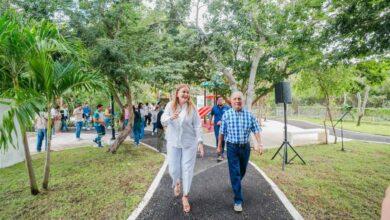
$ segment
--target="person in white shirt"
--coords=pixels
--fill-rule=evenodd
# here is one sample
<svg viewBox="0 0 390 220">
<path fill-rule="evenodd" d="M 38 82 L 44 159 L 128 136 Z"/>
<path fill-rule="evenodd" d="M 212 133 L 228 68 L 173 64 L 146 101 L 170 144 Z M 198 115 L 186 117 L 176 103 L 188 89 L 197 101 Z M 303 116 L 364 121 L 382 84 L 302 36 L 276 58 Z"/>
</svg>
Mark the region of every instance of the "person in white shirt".
<svg viewBox="0 0 390 220">
<path fill-rule="evenodd" d="M 190 98 L 189 90 L 189 86 L 185 84 L 181 84 L 177 86 L 174 100 L 168 103 L 161 118 L 161 123 L 165 126 L 167 126 L 166 136 L 167 144 L 167 153 L 169 169 L 169 172 L 173 182 L 171 187 L 174 187 L 174 195 L 179 197 L 181 189 L 181 184 L 183 189 L 183 195 L 182 200 L 184 212 L 188 213 L 191 207 L 188 200 L 196 158 L 197 148 L 203 158 L 204 152 L 201 134 L 202 134 L 201 120 L 197 110 Z"/>
<path fill-rule="evenodd" d="M 47 124 L 48 116 L 46 112 L 39 112 L 39 113 L 35 118 L 35 127 L 37 134 L 37 146 L 36 148 L 37 152 L 41 152 L 41 148 L 43 140 L 45 140 L 45 151 L 47 147 Z"/>
<path fill-rule="evenodd" d="M 57 128 L 59 127 L 59 124 L 61 117 L 59 110 L 59 106 L 55 106 L 57 107 L 51 109 L 50 113 L 52 120 L 52 133 L 51 135 L 52 137 L 55 136 Z"/>
<path fill-rule="evenodd" d="M 151 115 L 152 115 L 151 119 L 153 127 L 152 132 L 152 134 L 153 136 L 157 128 L 157 117 L 158 113 L 160 110 L 160 109 L 159 105 L 156 105 L 154 110 L 151 111 Z"/>
<path fill-rule="evenodd" d="M 82 127 L 83 125 L 83 111 L 82 106 L 81 104 L 77 104 L 76 107 L 73 112 L 73 116 L 75 121 L 76 130 L 75 135 L 76 133 L 76 138 L 77 140 L 81 140 L 80 136 Z"/>
<path fill-rule="evenodd" d="M 151 122 L 152 113 L 151 113 L 153 109 L 151 105 L 148 103 L 146 103 L 144 107 L 145 113 L 145 127 L 149 126 Z"/>
</svg>

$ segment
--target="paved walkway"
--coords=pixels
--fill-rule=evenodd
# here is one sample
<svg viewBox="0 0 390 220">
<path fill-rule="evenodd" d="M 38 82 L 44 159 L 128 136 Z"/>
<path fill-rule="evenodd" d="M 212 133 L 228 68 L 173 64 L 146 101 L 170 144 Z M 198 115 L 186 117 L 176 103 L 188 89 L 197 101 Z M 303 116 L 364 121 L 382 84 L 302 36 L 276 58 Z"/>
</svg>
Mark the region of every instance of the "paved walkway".
<svg viewBox="0 0 390 220">
<path fill-rule="evenodd" d="M 390 136 L 386 136 L 369 134 L 366 133 L 356 132 L 348 130 L 344 130 L 343 133 L 344 138 L 359 140 L 366 141 L 379 142 L 386 143 L 390 144 Z M 294 126 L 305 129 L 319 128 L 323 128 L 323 126 L 308 122 L 295 120 L 288 120 L 288 124 Z M 340 129 L 336 129 L 336 133 L 338 137 L 341 137 L 341 131 Z M 333 131 L 330 127 L 330 134 L 334 135 Z"/>
<path fill-rule="evenodd" d="M 51 149 L 54 151 L 59 151 L 67 149 L 84 146 L 94 146 L 93 139 L 97 137 L 95 130 L 82 131 L 81 135 L 81 139 L 79 142 L 75 137 L 74 128 L 70 128 L 69 132 L 57 132 L 55 136 L 53 136 L 52 141 Z M 28 141 L 31 154 L 35 154 L 38 153 L 36 149 L 36 141 L 37 137 L 35 132 L 28 133 Z M 111 130 L 107 130 L 105 135 L 102 139 L 103 143 L 107 144 L 111 143 Z M 44 150 L 44 144 L 42 144 L 42 153 Z"/>
<path fill-rule="evenodd" d="M 284 123 L 278 121 L 272 120 L 268 120 L 262 123 L 262 133 L 263 143 L 265 148 L 273 148 L 280 147 L 283 141 L 284 137 Z M 318 143 L 316 134 L 305 134 L 307 135 L 296 137 L 294 146 L 302 145 L 313 144 Z M 215 146 L 215 137 L 213 132 L 204 134 L 204 141 L 206 145 Z M 305 129 L 294 125 L 288 125 L 288 131 L 301 131 Z M 334 139 L 334 136 L 329 135 L 329 140 L 331 143 Z M 345 138 L 345 142 L 349 139 Z"/>
<path fill-rule="evenodd" d="M 228 172 L 227 160 L 220 163 L 216 163 L 215 149 L 206 146 L 205 157 L 197 159 L 191 191 L 190 201 L 192 206 L 192 211 L 187 215 L 182 211 L 181 198 L 174 198 L 171 186 L 171 178 L 166 170 L 156 190 L 148 204 L 137 218 L 140 219 L 240 219 L 294 219 L 291 215 L 267 181 L 253 166 L 249 164 L 247 172 L 243 181 L 244 209 L 243 213 L 235 213 L 233 210 L 233 194 L 231 188 Z M 150 132 L 146 132 L 145 138 L 141 141 L 154 147 L 157 141 L 155 137 L 150 135 Z M 166 153 L 166 148 L 162 150 Z"/>
<path fill-rule="evenodd" d="M 293 219 L 293 217 L 273 189 L 270 184 L 250 163 L 248 167 L 247 173 L 243 181 L 243 192 L 245 201 L 243 205 L 244 211 L 241 213 L 235 213 L 232 208 L 233 193 L 231 189 L 226 160 L 220 163 L 216 162 L 215 148 L 205 147 L 205 158 L 198 158 L 195 169 L 190 201 L 192 205 L 192 210 L 190 214 L 184 215 L 180 198 L 174 198 L 171 186 L 171 180 L 166 170 L 157 188 L 148 204 L 139 215 L 138 219 L 241 219 Z M 83 146 L 89 146 L 94 145 L 92 141 L 96 135 L 93 130 L 90 131 L 83 131 L 81 135 L 82 141 L 76 141 L 73 131 L 62 133 L 57 133 L 52 140 L 52 149 L 56 151 Z M 152 136 L 148 126 L 143 142 L 152 146 L 156 146 L 157 141 L 156 136 Z M 36 137 L 35 133 L 31 133 L 28 138 L 32 154 L 36 152 L 35 146 L 36 142 Z M 111 134 L 109 130 L 102 140 L 107 144 L 110 143 Z M 270 148 L 274 144 L 280 141 L 265 141 Z M 211 132 L 209 139 L 210 143 L 214 137 Z M 162 149 L 165 154 L 167 149 Z M 276 127 L 273 123 L 271 127 Z M 290 208 L 295 209 L 291 205 Z"/>
</svg>

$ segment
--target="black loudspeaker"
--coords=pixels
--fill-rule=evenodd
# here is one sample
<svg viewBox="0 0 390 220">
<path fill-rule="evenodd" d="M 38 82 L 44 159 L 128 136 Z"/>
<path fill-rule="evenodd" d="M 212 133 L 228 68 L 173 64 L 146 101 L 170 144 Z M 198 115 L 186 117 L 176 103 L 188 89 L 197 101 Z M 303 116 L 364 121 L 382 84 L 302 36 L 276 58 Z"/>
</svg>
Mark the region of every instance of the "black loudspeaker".
<svg viewBox="0 0 390 220">
<path fill-rule="evenodd" d="M 280 82 L 275 85 L 275 102 L 276 104 L 281 103 L 291 104 L 292 102 L 292 98 L 290 84 L 289 82 Z"/>
</svg>

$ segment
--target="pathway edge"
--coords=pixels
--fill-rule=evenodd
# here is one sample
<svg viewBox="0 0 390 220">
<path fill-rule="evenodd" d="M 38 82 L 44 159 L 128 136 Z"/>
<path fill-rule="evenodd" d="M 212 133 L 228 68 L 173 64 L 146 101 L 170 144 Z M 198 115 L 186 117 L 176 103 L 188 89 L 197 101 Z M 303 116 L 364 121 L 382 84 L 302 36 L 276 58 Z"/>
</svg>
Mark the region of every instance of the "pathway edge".
<svg viewBox="0 0 390 220">
<path fill-rule="evenodd" d="M 161 153 L 163 156 L 164 154 L 165 159 L 163 164 L 146 193 L 141 201 L 137 207 L 131 214 L 128 218 L 128 220 L 135 220 L 140 214 L 149 202 L 157 188 L 159 184 L 168 165 L 168 162 L 165 154 Z M 142 143 L 142 144 L 151 149 L 158 152 L 156 149 L 149 145 L 144 143 Z"/>
<path fill-rule="evenodd" d="M 264 178 L 269 184 L 275 193 L 288 211 L 295 220 L 302 220 L 304 219 L 301 215 L 292 204 L 288 199 L 286 196 L 272 180 L 266 175 L 264 171 L 259 168 L 256 164 L 251 161 L 248 162 L 264 177 Z"/>
</svg>

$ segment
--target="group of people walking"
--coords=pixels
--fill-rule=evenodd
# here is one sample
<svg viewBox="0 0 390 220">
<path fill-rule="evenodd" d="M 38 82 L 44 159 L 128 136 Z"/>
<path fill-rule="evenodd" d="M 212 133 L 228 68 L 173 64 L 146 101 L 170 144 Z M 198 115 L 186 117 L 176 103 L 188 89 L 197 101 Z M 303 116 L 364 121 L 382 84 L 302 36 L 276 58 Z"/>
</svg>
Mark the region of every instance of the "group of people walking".
<svg viewBox="0 0 390 220">
<path fill-rule="evenodd" d="M 195 106 L 191 99 L 190 88 L 187 84 L 179 84 L 176 89 L 174 99 L 168 103 L 165 107 L 158 104 L 154 106 L 141 104 L 131 106 L 134 116 L 132 135 L 137 147 L 144 136 L 144 128 L 151 123 L 153 126 L 152 135 L 157 134 L 157 147 L 160 152 L 166 144 L 169 173 L 172 179 L 173 194 L 177 197 L 181 195 L 183 211 L 187 213 L 191 210 L 189 199 L 197 152 L 203 157 L 204 151 L 201 119 Z M 225 145 L 228 164 L 230 181 L 234 195 L 233 200 L 233 209 L 238 212 L 242 211 L 243 198 L 241 182 L 245 175 L 251 151 L 250 142 L 250 133 L 254 133 L 257 144 L 254 148 L 259 154 L 263 154 L 263 147 L 261 135 L 261 129 L 254 115 L 245 109 L 243 105 L 244 101 L 243 94 L 237 91 L 232 93 L 230 99 L 231 107 L 225 104 L 222 98 L 217 98 L 217 104 L 212 108 L 210 122 L 214 124 L 218 162 L 224 160 Z M 98 104 L 92 116 L 92 121 L 97 133 L 96 137 L 93 141 L 102 148 L 102 138 L 105 133 L 105 126 L 111 122 L 106 119 L 111 113 L 108 107 L 105 112 L 102 104 Z M 73 113 L 76 130 L 75 134 L 77 139 L 80 140 L 80 134 L 82 129 L 91 117 L 91 110 L 88 105 L 77 104 Z M 45 127 L 47 118 L 46 112 L 37 116 L 36 123 L 38 140 L 36 149 L 40 151 L 43 138 L 46 133 Z M 128 125 L 130 118 L 129 108 L 125 105 L 122 129 Z M 68 112 L 63 111 L 64 118 L 69 116 Z M 52 118 L 56 115 L 53 110 Z"/>
<path fill-rule="evenodd" d="M 51 137 L 55 137 L 57 131 L 65 132 L 69 131 L 68 125 L 71 117 L 76 129 L 75 132 L 76 140 L 81 140 L 81 133 L 82 129 L 86 130 L 90 130 L 92 121 L 91 113 L 91 109 L 87 102 L 83 105 L 80 103 L 76 103 L 74 110 L 72 115 L 70 115 L 67 104 L 63 104 L 61 107 L 58 105 L 54 107 L 50 110 L 50 115 L 45 112 L 40 112 L 35 118 L 35 127 L 37 134 L 37 144 L 36 146 L 37 152 L 41 152 L 42 148 L 42 144 L 45 143 L 45 151 L 47 146 L 47 123 L 50 116 L 51 118 L 51 128 Z M 103 115 L 102 110 L 98 107 L 94 114 L 98 119 L 93 122 L 94 127 L 98 132 L 98 136 L 103 136 L 104 132 L 105 125 L 110 123 L 111 113 L 111 109 L 108 107 Z M 99 138 L 97 138 L 96 141 L 99 146 L 103 146 L 99 143 Z M 98 115 L 97 117 L 96 112 Z"/>
<path fill-rule="evenodd" d="M 204 148 L 203 144 L 201 119 L 190 97 L 190 89 L 188 85 L 180 84 L 176 89 L 174 100 L 168 103 L 162 116 L 161 122 L 166 128 L 167 154 L 169 169 L 169 173 L 172 179 L 172 183 L 173 193 L 176 197 L 182 194 L 182 199 L 183 211 L 187 213 L 191 210 L 189 199 L 197 152 L 198 151 L 203 158 L 204 154 Z M 214 129 L 217 142 L 218 161 L 223 160 L 224 143 L 226 143 L 230 180 L 234 194 L 233 205 L 233 209 L 239 213 L 243 210 L 242 205 L 244 200 L 242 195 L 241 182 L 245 175 L 251 149 L 249 142 L 250 132 L 254 133 L 258 144 L 254 148 L 259 154 L 263 154 L 263 147 L 261 135 L 260 136 L 261 129 L 254 115 L 248 111 L 243 106 L 243 94 L 237 91 L 232 93 L 230 100 L 233 108 L 224 105 L 221 98 L 217 100 L 217 105 L 213 107 L 211 114 L 214 118 Z"/>
</svg>

